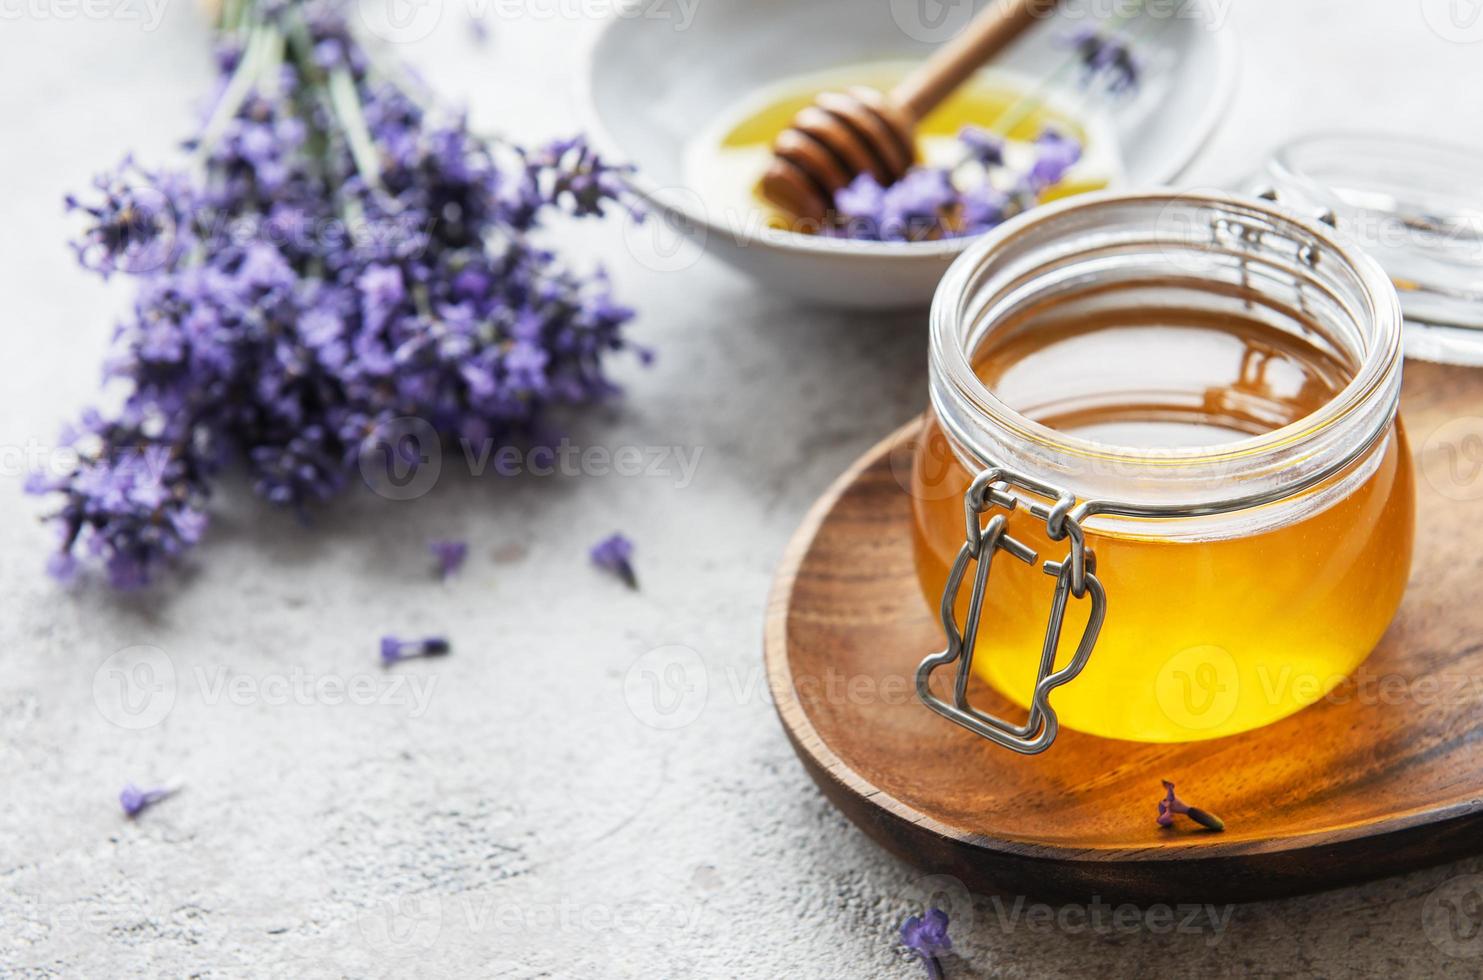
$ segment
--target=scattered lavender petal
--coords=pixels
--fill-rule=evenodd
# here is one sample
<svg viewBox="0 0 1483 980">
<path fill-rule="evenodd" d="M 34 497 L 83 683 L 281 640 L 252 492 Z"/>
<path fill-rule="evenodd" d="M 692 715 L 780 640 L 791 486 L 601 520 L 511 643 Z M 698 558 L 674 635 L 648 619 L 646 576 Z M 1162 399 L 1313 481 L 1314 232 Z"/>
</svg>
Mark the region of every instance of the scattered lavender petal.
<svg viewBox="0 0 1483 980">
<path fill-rule="evenodd" d="M 985 167 L 1003 166 L 1005 142 L 1004 138 L 977 126 L 967 125 L 960 130 L 958 139 L 968 151 L 969 158 Z"/>
<path fill-rule="evenodd" d="M 392 635 L 385 635 L 380 639 L 379 648 L 382 665 L 388 666 L 403 660 L 419 657 L 447 655 L 451 650 L 451 645 L 446 637 L 434 636 L 405 640 Z"/>
<path fill-rule="evenodd" d="M 952 945 L 947 931 L 949 923 L 948 915 L 940 909 L 933 908 L 923 916 L 911 916 L 901 925 L 900 936 L 902 944 L 922 961 L 931 980 L 941 980 L 943 974 L 939 957 L 951 951 Z"/>
<path fill-rule="evenodd" d="M 1047 128 L 1036 139 L 1034 145 L 1036 157 L 1027 177 L 1031 189 L 1037 194 L 1060 181 L 1071 167 L 1079 160 L 1082 152 L 1080 143 L 1075 139 L 1052 128 Z"/>
<path fill-rule="evenodd" d="M 1163 779 L 1162 783 L 1167 795 L 1159 801 L 1156 821 L 1160 827 L 1169 827 L 1173 825 L 1175 815 L 1184 815 L 1212 831 L 1219 832 L 1224 830 L 1224 822 L 1217 816 L 1197 807 L 1191 807 L 1179 800 L 1175 794 L 1175 783 Z"/>
<path fill-rule="evenodd" d="M 1132 42 L 1119 34 L 1085 27 L 1064 38 L 1064 43 L 1076 51 L 1081 64 L 1081 84 L 1085 89 L 1100 84 L 1110 95 L 1121 95 L 1138 88 L 1142 73 L 1142 61 L 1134 52 Z"/>
<path fill-rule="evenodd" d="M 614 533 L 591 548 L 590 553 L 591 560 L 600 567 L 615 574 L 632 589 L 638 589 L 637 577 L 631 562 L 633 551 L 633 543 L 621 533 Z"/>
<path fill-rule="evenodd" d="M 982 183 L 963 191 L 961 195 L 961 218 L 964 234 L 974 234 L 991 229 L 1004 221 L 1009 214 L 1010 200 L 1006 194 L 987 183 Z"/>
<path fill-rule="evenodd" d="M 927 239 L 940 229 L 942 217 L 956 200 L 956 192 L 947 171 L 938 168 L 920 167 L 911 170 L 884 191 L 882 214 L 882 237 L 891 240 L 913 241 Z"/>
<path fill-rule="evenodd" d="M 435 561 L 437 574 L 440 579 L 446 580 L 456 574 L 462 566 L 468 554 L 468 545 L 465 541 L 449 539 L 438 539 L 429 541 L 428 546 Z"/>
<path fill-rule="evenodd" d="M 48 573 L 52 578 L 61 583 L 69 583 L 75 579 L 78 568 L 77 558 L 69 552 L 59 552 L 51 555 L 48 559 L 46 568 Z"/>
<path fill-rule="evenodd" d="M 173 794 L 175 790 L 169 787 L 160 787 L 142 790 L 130 782 L 124 787 L 119 796 L 119 801 L 124 814 L 132 819 L 145 809 Z"/>
<path fill-rule="evenodd" d="M 471 10 L 469 14 L 468 24 L 469 36 L 476 46 L 483 47 L 488 43 L 490 32 L 487 22 L 482 15 Z"/>
</svg>

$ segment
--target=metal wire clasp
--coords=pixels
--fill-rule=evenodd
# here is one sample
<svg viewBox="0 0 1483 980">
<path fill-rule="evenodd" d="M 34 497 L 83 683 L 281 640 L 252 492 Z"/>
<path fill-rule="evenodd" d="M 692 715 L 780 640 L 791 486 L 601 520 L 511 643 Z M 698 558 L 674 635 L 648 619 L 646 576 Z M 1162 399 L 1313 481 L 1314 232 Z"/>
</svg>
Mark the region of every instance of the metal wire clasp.
<svg viewBox="0 0 1483 980">
<path fill-rule="evenodd" d="M 965 495 L 966 538 L 948 575 L 939 613 L 947 638 L 947 648 L 923 660 L 916 673 L 917 696 L 932 710 L 983 737 L 1022 754 L 1036 754 L 1048 748 L 1058 734 L 1058 719 L 1048 700 L 1051 690 L 1074 679 L 1086 664 L 1106 614 L 1106 593 L 1096 575 L 1094 556 L 1086 547 L 1073 495 L 1001 467 L 991 467 L 979 474 Z M 1019 725 L 971 707 L 967 701 L 967 689 L 992 561 L 1000 550 L 1032 566 L 1039 560 L 1036 551 L 1006 533 L 1007 513 L 997 513 L 981 524 L 984 513 L 996 507 L 1011 513 L 1019 506 L 1044 521 L 1050 540 L 1069 540 L 1069 553 L 1063 561 L 1044 561 L 1043 570 L 1057 579 L 1027 721 Z M 1087 626 L 1070 661 L 1059 670 L 1053 670 L 1069 598 L 1088 598 L 1092 602 Z M 932 671 L 959 660 L 951 705 L 929 690 Z M 956 619 L 956 600 L 970 561 L 976 565 L 966 624 L 960 631 Z M 1014 487 L 1057 501 L 1053 506 L 1014 494 Z"/>
</svg>

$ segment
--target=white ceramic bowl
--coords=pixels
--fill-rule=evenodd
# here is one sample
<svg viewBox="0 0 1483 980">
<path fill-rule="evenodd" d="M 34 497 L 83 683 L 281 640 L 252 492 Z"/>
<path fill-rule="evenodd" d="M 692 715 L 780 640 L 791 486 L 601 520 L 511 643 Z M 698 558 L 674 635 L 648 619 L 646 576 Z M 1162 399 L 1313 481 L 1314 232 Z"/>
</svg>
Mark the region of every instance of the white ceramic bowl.
<svg viewBox="0 0 1483 980">
<path fill-rule="evenodd" d="M 784 79 L 844 65 L 922 59 L 962 25 L 978 3 L 947 0 L 729 0 L 721 3 L 677 2 L 621 10 L 600 30 L 590 51 L 580 93 L 594 138 L 613 158 L 637 165 L 633 186 L 667 225 L 698 247 L 748 273 L 766 286 L 824 305 L 882 309 L 926 306 L 941 275 L 973 238 L 920 243 L 878 243 L 826 238 L 774 229 L 708 202 L 687 181 L 683 166 L 688 143 L 749 94 Z M 1121 164 L 1120 187 L 1144 187 L 1169 182 L 1192 159 L 1219 119 L 1234 84 L 1235 52 L 1231 32 L 1216 21 L 1216 6 L 1199 0 L 1137 40 L 1153 70 L 1134 102 L 1105 117 Z M 1059 19 L 1036 26 L 997 60 L 995 69 L 1038 79 L 1068 58 L 1064 37 L 1086 21 Z"/>
</svg>

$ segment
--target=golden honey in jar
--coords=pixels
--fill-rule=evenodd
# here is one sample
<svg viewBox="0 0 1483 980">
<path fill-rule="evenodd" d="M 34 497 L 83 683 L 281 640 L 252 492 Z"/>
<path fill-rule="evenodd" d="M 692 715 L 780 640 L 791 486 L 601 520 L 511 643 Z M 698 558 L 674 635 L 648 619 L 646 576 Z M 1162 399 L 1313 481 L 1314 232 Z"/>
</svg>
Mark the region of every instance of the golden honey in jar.
<svg viewBox="0 0 1483 980">
<path fill-rule="evenodd" d="M 972 518 L 981 524 L 1005 514 L 1004 534 L 1037 554 L 1034 564 L 995 551 L 971 652 L 972 672 L 1024 710 L 1047 673 L 1069 663 L 1092 613 L 1088 594 L 1070 594 L 1053 664 L 1041 664 L 1055 579 L 1041 565 L 1070 559 L 1070 535 L 1052 536 L 1046 515 L 1060 499 L 1085 540 L 1087 570 L 1105 595 L 1105 614 L 1080 674 L 1049 691 L 1053 728 L 1023 752 L 1043 749 L 1059 725 L 1104 737 L 1163 742 L 1216 738 L 1269 724 L 1315 701 L 1357 667 L 1379 642 L 1400 603 L 1410 566 L 1414 513 L 1411 461 L 1396 412 L 1400 375 L 1399 311 L 1393 289 L 1375 264 L 1323 227 L 1268 203 L 1210 195 L 1096 195 L 1029 213 L 975 245 L 946 276 L 933 308 L 932 407 L 917 445 L 911 478 L 916 559 L 923 592 L 936 608 L 966 541 L 965 496 L 977 475 L 990 467 L 1023 477 Z M 968 623 L 974 575 L 967 574 L 950 600 L 956 624 Z"/>
</svg>

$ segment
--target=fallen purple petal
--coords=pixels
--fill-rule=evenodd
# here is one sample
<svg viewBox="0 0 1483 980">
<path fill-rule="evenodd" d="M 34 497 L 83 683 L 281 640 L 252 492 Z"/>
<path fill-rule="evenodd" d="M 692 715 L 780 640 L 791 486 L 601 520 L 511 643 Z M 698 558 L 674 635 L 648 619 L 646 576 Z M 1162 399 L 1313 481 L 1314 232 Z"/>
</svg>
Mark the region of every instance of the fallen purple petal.
<svg viewBox="0 0 1483 980">
<path fill-rule="evenodd" d="M 1173 825 L 1175 815 L 1184 815 L 1199 824 L 1214 832 L 1224 831 L 1224 822 L 1217 816 L 1197 807 L 1190 807 L 1175 796 L 1175 783 L 1163 779 L 1162 784 L 1166 792 L 1165 797 L 1159 801 L 1156 821 L 1159 826 L 1167 828 Z"/>
<path fill-rule="evenodd" d="M 133 818 L 147 808 L 163 800 L 175 792 L 173 788 L 161 787 L 144 790 L 131 783 L 126 785 L 119 795 L 120 806 L 127 817 Z"/>
<path fill-rule="evenodd" d="M 468 554 L 468 545 L 465 541 L 449 539 L 447 540 L 437 539 L 429 542 L 428 547 L 434 559 L 436 575 L 442 580 L 446 580 L 456 574 L 461 568 Z"/>
<path fill-rule="evenodd" d="M 632 589 L 638 589 L 637 577 L 631 562 L 633 551 L 633 543 L 621 533 L 615 533 L 601 541 L 590 550 L 591 560 L 600 567 L 615 574 Z"/>
<path fill-rule="evenodd" d="M 451 651 L 451 644 L 445 637 L 435 636 L 405 640 L 392 635 L 386 635 L 381 638 L 379 647 L 382 666 L 389 666 L 400 661 L 420 657 L 447 655 Z"/>
<path fill-rule="evenodd" d="M 952 946 L 948 931 L 949 919 L 946 913 L 934 907 L 922 916 L 911 916 L 901 925 L 900 936 L 902 944 L 922 961 L 931 980 L 941 980 L 943 975 L 940 957 L 951 951 Z"/>
<path fill-rule="evenodd" d="M 1116 33 L 1085 27 L 1066 37 L 1065 43 L 1076 51 L 1082 68 L 1081 83 L 1084 88 L 1092 88 L 1099 85 L 1110 95 L 1120 95 L 1137 89 L 1142 76 L 1142 63 L 1129 40 Z"/>
<path fill-rule="evenodd" d="M 968 152 L 970 158 L 984 166 L 998 166 L 1004 163 L 1005 138 L 977 126 L 969 125 L 963 127 L 958 136 L 960 142 Z"/>
<path fill-rule="evenodd" d="M 1081 144 L 1072 137 L 1052 128 L 1047 128 L 1035 139 L 1034 146 L 1036 156 L 1035 161 L 1025 178 L 1031 192 L 1037 195 L 1062 180 L 1071 167 L 1079 160 L 1082 152 Z"/>
</svg>

